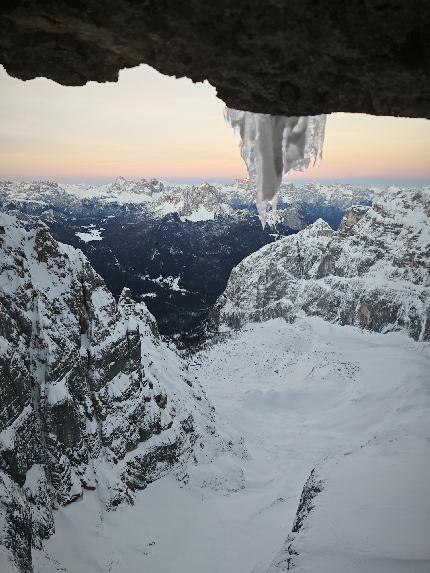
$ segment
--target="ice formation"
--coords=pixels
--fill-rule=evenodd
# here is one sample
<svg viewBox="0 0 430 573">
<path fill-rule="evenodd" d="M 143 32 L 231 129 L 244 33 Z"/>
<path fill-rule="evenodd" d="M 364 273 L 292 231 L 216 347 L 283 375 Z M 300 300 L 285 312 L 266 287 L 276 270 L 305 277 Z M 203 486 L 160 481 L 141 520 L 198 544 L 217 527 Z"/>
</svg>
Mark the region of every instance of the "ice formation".
<svg viewBox="0 0 430 573">
<path fill-rule="evenodd" d="M 270 202 L 276 220 L 277 193 L 282 180 L 282 176 L 292 170 L 305 170 L 311 162 L 317 163 L 321 159 L 325 130 L 326 116 L 293 117 L 277 116 L 243 111 L 225 108 L 225 117 L 232 127 L 240 133 L 241 141 L 240 148 L 242 157 L 246 164 L 250 179 L 254 181 L 257 189 L 256 202 L 261 222 L 265 226 L 267 205 Z"/>
</svg>

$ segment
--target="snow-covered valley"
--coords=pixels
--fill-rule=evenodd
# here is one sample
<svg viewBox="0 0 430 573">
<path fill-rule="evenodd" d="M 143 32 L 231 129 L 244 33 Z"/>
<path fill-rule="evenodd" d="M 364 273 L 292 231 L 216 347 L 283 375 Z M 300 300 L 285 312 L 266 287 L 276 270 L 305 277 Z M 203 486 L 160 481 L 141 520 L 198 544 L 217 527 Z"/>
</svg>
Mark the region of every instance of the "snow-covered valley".
<svg viewBox="0 0 430 573">
<path fill-rule="evenodd" d="M 304 483 L 316 465 L 325 489 L 313 501 L 314 509 L 307 518 L 308 523 L 296 542 L 298 571 L 345 572 L 414 572 L 429 571 L 430 484 L 430 347 L 397 333 L 384 335 L 329 324 L 317 318 L 303 318 L 291 326 L 281 319 L 251 325 L 194 356 L 189 373 L 201 381 L 210 401 L 215 407 L 217 425 L 236 442 L 243 436 L 246 455 L 223 454 L 207 464 L 189 465 L 187 485 L 171 476 L 161 478 L 137 495 L 134 507 L 123 506 L 114 512 L 105 512 L 95 493 L 86 493 L 80 501 L 57 511 L 56 532 L 34 556 L 35 572 L 92 571 L 163 573 L 265 573 L 273 559 L 282 564 L 269 571 L 287 571 L 284 553 L 275 558 L 290 534 Z"/>
</svg>

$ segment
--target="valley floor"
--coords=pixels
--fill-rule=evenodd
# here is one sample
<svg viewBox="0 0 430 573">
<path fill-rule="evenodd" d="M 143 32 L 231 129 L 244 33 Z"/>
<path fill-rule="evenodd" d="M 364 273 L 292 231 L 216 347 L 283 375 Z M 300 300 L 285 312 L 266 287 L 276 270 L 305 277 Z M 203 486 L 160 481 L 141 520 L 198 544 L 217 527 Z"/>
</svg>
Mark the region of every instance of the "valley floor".
<svg viewBox="0 0 430 573">
<path fill-rule="evenodd" d="M 334 326 L 316 318 L 307 318 L 290 325 L 280 319 L 253 325 L 196 355 L 189 369 L 203 386 L 217 413 L 218 425 L 237 444 L 236 453 L 215 457 L 212 463 L 188 466 L 187 485 L 171 476 L 162 478 L 137 495 L 134 507 L 121 506 L 116 512 L 104 512 L 94 492 L 86 492 L 83 499 L 56 512 L 56 533 L 34 557 L 35 572 L 188 573 L 265 573 L 291 530 L 303 486 L 315 465 L 326 485 L 297 542 L 301 554 L 297 558 L 298 570 L 330 573 L 358 571 L 385 572 L 414 572 L 430 570 L 430 482 L 430 346 L 396 334 L 378 335 L 354 328 Z M 285 563 L 281 552 L 272 571 L 283 571 Z"/>
</svg>

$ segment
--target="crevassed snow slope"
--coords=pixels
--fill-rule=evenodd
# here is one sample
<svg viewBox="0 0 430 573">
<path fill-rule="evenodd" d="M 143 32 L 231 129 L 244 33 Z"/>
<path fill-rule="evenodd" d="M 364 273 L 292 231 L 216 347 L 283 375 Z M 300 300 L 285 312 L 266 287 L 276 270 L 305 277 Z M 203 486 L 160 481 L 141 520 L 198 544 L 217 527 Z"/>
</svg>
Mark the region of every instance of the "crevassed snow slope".
<svg viewBox="0 0 430 573">
<path fill-rule="evenodd" d="M 233 336 L 195 355 L 188 373 L 200 380 L 216 410 L 218 427 L 230 434 L 235 442 L 242 434 L 245 447 L 242 457 L 225 454 L 208 464 L 188 465 L 182 485 L 170 477 L 162 478 L 137 495 L 134 507 L 122 507 L 114 512 L 103 511 L 94 493 L 85 492 L 83 500 L 59 510 L 56 519 L 56 534 L 33 556 L 37 573 L 96 571 L 119 573 L 264 573 L 281 548 L 291 529 L 304 483 L 315 465 L 335 463 L 339 459 L 367 458 L 365 481 L 356 475 L 353 483 L 357 491 L 348 508 L 352 522 L 361 508 L 360 525 L 375 517 L 367 511 L 380 488 L 382 467 L 377 465 L 376 447 L 388 451 L 390 492 L 405 494 L 406 466 L 415 467 L 422 473 L 410 483 L 414 491 L 398 504 L 399 512 L 380 504 L 377 527 L 389 533 L 377 539 L 362 534 L 359 542 L 364 555 L 369 548 L 383 558 L 392 545 L 392 563 L 399 566 L 394 571 L 415 572 L 414 561 L 399 561 L 399 555 L 425 554 L 422 540 L 430 537 L 425 518 L 430 500 L 429 483 L 424 477 L 429 470 L 430 352 L 428 343 L 417 343 L 399 333 L 383 335 L 330 324 L 317 318 L 304 318 L 291 325 L 280 319 L 251 325 Z M 339 472 L 323 471 L 329 503 L 334 503 L 342 471 L 347 476 L 362 465 L 358 463 Z M 398 535 L 402 528 L 390 527 L 393 519 L 397 519 L 403 510 L 408 524 L 421 524 L 415 535 Z M 326 558 L 318 573 L 333 573 L 332 560 Z M 341 542 L 346 527 L 338 521 L 335 532 Z M 309 551 L 313 548 L 310 538 L 299 545 Z M 373 484 L 372 468 L 375 461 L 377 483 Z M 372 573 L 387 570 L 373 567 Z M 345 500 L 345 488 L 338 494 Z M 421 517 L 417 522 L 413 516 L 418 512 Z M 325 512 L 330 520 L 330 506 Z M 349 571 L 346 560 L 343 571 Z"/>
</svg>

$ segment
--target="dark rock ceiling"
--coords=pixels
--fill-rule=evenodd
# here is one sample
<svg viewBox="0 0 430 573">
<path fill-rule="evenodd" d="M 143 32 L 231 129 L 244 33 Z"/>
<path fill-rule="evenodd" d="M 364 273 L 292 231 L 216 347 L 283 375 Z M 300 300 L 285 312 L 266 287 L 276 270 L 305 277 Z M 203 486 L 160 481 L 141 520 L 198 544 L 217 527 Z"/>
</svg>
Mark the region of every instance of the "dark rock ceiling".
<svg viewBox="0 0 430 573">
<path fill-rule="evenodd" d="M 37 0 L 3 0 L 0 9 L 0 60 L 10 75 L 24 80 L 43 76 L 65 85 L 81 85 L 91 80 L 101 82 L 117 80 L 119 70 L 145 63 L 168 75 L 186 76 L 195 81 L 207 80 L 216 87 L 219 96 L 230 107 L 273 114 L 308 115 L 340 111 L 430 118 L 430 0 L 156 0 L 91 0 L 85 1 Z"/>
</svg>

